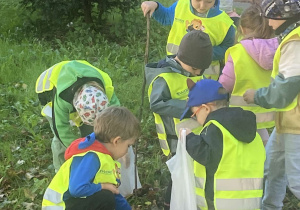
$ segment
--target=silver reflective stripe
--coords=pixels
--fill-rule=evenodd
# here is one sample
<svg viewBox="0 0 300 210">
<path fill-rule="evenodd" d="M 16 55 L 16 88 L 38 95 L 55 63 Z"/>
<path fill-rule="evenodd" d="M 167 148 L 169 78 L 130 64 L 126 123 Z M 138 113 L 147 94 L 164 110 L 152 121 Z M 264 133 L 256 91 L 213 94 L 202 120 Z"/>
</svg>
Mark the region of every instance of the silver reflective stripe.
<svg viewBox="0 0 300 210">
<path fill-rule="evenodd" d="M 236 106 L 242 106 L 255 107 L 259 107 L 258 105 L 254 104 L 248 104 L 244 101 L 243 96 L 235 96 L 231 95 L 230 99 L 230 103 L 228 104 Z"/>
<path fill-rule="evenodd" d="M 263 184 L 263 179 L 261 178 L 242 178 L 240 179 L 217 179 L 216 182 L 216 190 L 219 191 L 236 191 L 255 190 L 262 190 Z"/>
<path fill-rule="evenodd" d="M 47 188 L 44 195 L 44 199 L 45 199 L 53 203 L 58 204 L 62 202 L 62 195 L 59 193 L 49 188 Z"/>
<path fill-rule="evenodd" d="M 220 65 L 210 65 L 206 70 L 205 68 L 204 75 L 219 75 L 220 73 Z"/>
<path fill-rule="evenodd" d="M 275 115 L 274 117 L 274 112 L 266 112 L 264 113 L 255 113 L 256 117 L 256 122 L 258 123 L 274 121 Z M 237 106 L 255 107 L 258 107 L 258 105 L 252 104 L 247 104 L 244 100 L 242 96 L 231 96 L 230 101 L 230 105 Z"/>
<path fill-rule="evenodd" d="M 227 209 L 234 210 L 246 210 L 261 209 L 261 198 L 259 197 L 257 198 L 252 198 L 234 199 L 223 199 L 217 198 L 216 201 L 216 209 L 221 210 L 229 210 Z"/>
<path fill-rule="evenodd" d="M 36 92 L 40 92 L 44 90 L 43 87 L 43 82 L 45 75 L 47 72 L 47 70 L 45 71 L 40 75 L 38 83 L 36 90 Z"/>
<path fill-rule="evenodd" d="M 47 90 L 50 88 L 50 80 L 49 80 L 51 76 L 53 68 L 54 68 L 54 66 L 47 70 L 48 72 L 46 83 L 44 88 Z"/>
<path fill-rule="evenodd" d="M 64 207 L 60 206 L 46 206 L 42 207 L 42 210 L 64 210 Z"/>
<path fill-rule="evenodd" d="M 200 126 L 201 126 L 197 121 L 191 118 L 187 119 L 189 120 L 180 121 L 180 122 L 176 124 L 176 132 L 179 133 L 180 128 L 188 128 L 192 130 Z"/>
<path fill-rule="evenodd" d="M 268 112 L 264 113 L 255 113 L 256 117 L 256 122 L 258 123 L 267 122 L 274 121 L 275 119 L 275 113 L 273 112 Z"/>
<path fill-rule="evenodd" d="M 206 207 L 206 203 L 205 199 L 201 196 L 200 195 L 196 195 L 196 198 L 197 206 L 204 207 Z"/>
<path fill-rule="evenodd" d="M 159 139 L 159 141 L 161 148 L 165 150 L 169 150 L 169 146 L 168 148 L 167 142 L 168 141 Z"/>
<path fill-rule="evenodd" d="M 168 43 L 167 44 L 166 49 L 168 50 L 166 51 L 174 55 L 177 54 L 179 47 L 179 46 L 174 44 Z"/>
<path fill-rule="evenodd" d="M 204 178 L 196 177 L 195 175 L 195 184 L 197 188 L 205 189 L 204 188 L 204 186 L 203 188 L 204 184 Z"/>
<path fill-rule="evenodd" d="M 156 124 L 156 129 L 157 133 L 164 134 L 165 134 L 163 125 L 161 124 Z"/>
</svg>

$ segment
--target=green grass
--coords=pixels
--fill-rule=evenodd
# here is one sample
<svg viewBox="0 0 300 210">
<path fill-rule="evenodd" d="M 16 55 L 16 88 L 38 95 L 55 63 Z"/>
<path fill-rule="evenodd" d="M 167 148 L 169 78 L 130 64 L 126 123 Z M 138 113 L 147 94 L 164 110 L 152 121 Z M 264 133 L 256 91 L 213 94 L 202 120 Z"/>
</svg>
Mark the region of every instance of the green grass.
<svg viewBox="0 0 300 210">
<path fill-rule="evenodd" d="M 73 25 L 69 32 L 62 34 L 48 34 L 40 34 L 32 28 L 29 32 L 25 26 L 26 21 L 22 15 L 27 13 L 17 4 L 17 0 L 6 1 L 0 0 L 0 15 L 1 19 L 0 32 L 0 122 L 0 209 L 40 209 L 43 193 L 54 174 L 53 170 L 50 144 L 52 135 L 48 122 L 40 114 L 40 108 L 37 97 L 34 91 L 35 82 L 39 74 L 54 64 L 63 60 L 83 59 L 88 61 L 95 66 L 108 73 L 111 77 L 118 97 L 122 104 L 138 115 L 141 98 L 140 98 L 144 67 L 144 54 L 146 38 L 146 21 L 142 16 L 142 11 L 138 8 L 124 19 L 117 17 L 113 23 L 108 23 L 104 31 L 99 33 L 77 21 Z M 128 197 L 129 203 L 139 209 L 149 209 L 156 204 L 161 207 L 163 200 L 163 194 L 169 178 L 169 173 L 165 164 L 166 158 L 162 153 L 156 136 L 153 116 L 149 109 L 147 95 L 145 101 L 142 124 L 142 135 L 138 143 L 138 161 L 139 175 L 143 188 L 138 197 Z M 170 28 L 161 26 L 152 19 L 151 26 L 149 57 L 150 62 L 157 61 L 165 56 L 166 37 Z M 297 208 L 297 201 L 289 193 L 285 205 L 287 209 Z M 173 2 L 163 0 L 164 5 L 169 5 Z"/>
</svg>

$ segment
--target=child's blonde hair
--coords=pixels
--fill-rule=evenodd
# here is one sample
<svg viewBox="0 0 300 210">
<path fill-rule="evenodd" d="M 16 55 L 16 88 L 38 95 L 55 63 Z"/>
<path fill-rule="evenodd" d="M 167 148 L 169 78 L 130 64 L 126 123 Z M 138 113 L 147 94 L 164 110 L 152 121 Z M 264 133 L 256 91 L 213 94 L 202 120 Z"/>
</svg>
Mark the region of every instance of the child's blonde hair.
<svg viewBox="0 0 300 210">
<path fill-rule="evenodd" d="M 119 136 L 122 140 L 137 139 L 140 135 L 141 130 L 139 121 L 127 108 L 123 107 L 112 106 L 103 110 L 97 117 L 94 123 L 94 130 L 96 137 L 100 142 L 107 143 L 111 141 L 111 139 L 115 138 Z"/>
<path fill-rule="evenodd" d="M 268 19 L 262 16 L 262 11 L 259 5 L 251 5 L 249 8 L 245 9 L 243 13 L 241 14 L 240 23 L 239 25 L 237 37 L 243 37 L 243 39 L 255 38 L 266 39 L 272 38 L 274 33 L 272 27 L 268 25 Z M 240 27 L 250 29 L 251 33 L 243 35 Z"/>
</svg>

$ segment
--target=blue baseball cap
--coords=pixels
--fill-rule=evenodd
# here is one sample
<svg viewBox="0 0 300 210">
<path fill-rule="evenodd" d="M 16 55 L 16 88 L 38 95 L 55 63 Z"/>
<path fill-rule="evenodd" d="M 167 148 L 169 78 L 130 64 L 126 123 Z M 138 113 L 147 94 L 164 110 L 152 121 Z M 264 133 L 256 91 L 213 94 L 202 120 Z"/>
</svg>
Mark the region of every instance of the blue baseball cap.
<svg viewBox="0 0 300 210">
<path fill-rule="evenodd" d="M 187 106 L 180 118 L 181 121 L 184 117 L 189 117 L 191 116 L 186 116 L 187 112 L 189 111 L 191 107 L 200 106 L 200 105 L 219 100 L 229 99 L 229 93 L 223 94 L 218 93 L 219 89 L 223 88 L 222 84 L 217 81 L 210 79 L 203 79 L 193 84 L 189 92 L 188 97 Z M 187 79 L 190 80 L 189 82 L 193 80 Z"/>
</svg>

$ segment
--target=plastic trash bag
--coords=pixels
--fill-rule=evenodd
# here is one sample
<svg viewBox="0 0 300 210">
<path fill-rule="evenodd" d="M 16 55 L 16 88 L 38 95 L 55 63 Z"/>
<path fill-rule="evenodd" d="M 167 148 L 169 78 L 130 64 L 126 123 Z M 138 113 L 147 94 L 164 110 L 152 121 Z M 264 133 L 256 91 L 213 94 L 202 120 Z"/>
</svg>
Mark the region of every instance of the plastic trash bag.
<svg viewBox="0 0 300 210">
<path fill-rule="evenodd" d="M 128 149 L 128 153 L 126 155 L 119 159 L 118 160 L 121 164 L 121 170 L 120 168 L 121 176 L 121 184 L 119 187 L 119 191 L 121 195 L 125 197 L 133 193 L 133 191 L 135 188 L 135 154 L 134 154 L 132 146 L 131 145 Z M 137 188 L 141 188 L 141 184 L 138 175 L 138 171 L 137 173 Z"/>
<path fill-rule="evenodd" d="M 167 165 L 171 174 L 172 182 L 171 198 L 170 207 L 171 210 L 197 210 L 196 198 L 195 187 L 195 182 L 193 164 L 193 159 L 189 155 L 186 150 L 186 130 L 183 129 L 179 138 L 177 146 L 176 155 L 166 162 Z"/>
</svg>

